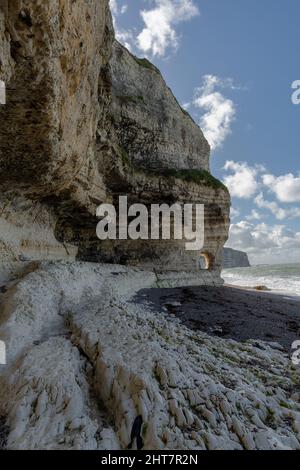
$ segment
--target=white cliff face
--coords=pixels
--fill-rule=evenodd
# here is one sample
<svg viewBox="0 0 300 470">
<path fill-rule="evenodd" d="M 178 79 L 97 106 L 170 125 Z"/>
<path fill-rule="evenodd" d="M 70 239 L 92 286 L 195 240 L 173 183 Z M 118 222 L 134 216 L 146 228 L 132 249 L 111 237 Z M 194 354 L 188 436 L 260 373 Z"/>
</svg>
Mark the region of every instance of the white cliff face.
<svg viewBox="0 0 300 470">
<path fill-rule="evenodd" d="M 107 0 L 37 2 L 24 0 L 1 0 L 0 50 L 3 54 L 0 65 L 0 79 L 6 82 L 7 102 L 0 111 L 0 282 L 9 268 L 2 269 L 1 262 L 12 264 L 22 259 L 75 259 L 126 264 L 170 272 L 191 271 L 197 285 L 202 277 L 199 272 L 199 253 L 188 254 L 176 240 L 155 244 L 151 241 L 128 243 L 102 243 L 96 237 L 96 208 L 102 203 L 115 202 L 120 194 L 128 196 L 129 203 L 168 203 L 172 202 L 205 204 L 205 253 L 213 262 L 203 282 L 220 283 L 222 248 L 228 237 L 230 196 L 226 188 L 209 174 L 209 146 L 201 130 L 178 103 L 159 72 L 149 61 L 136 58 L 114 40 L 114 33 Z M 181 285 L 179 275 L 175 285 Z"/>
<path fill-rule="evenodd" d="M 50 208 L 42 204 L 36 202 L 34 205 L 29 201 L 18 195 L 12 193 L 7 195 L 0 194 L 0 286 L 2 278 L 5 279 L 5 272 L 13 271 L 24 262 L 43 259 L 66 259 L 75 260 L 78 251 L 76 247 L 68 244 L 61 243 L 55 238 L 54 234 L 57 217 L 54 211 Z"/>
<path fill-rule="evenodd" d="M 133 422 L 138 415 L 143 419 L 142 437 L 145 449 L 300 449 L 300 408 L 296 374 L 287 355 L 276 347 L 259 342 L 238 343 L 232 340 L 225 340 L 189 330 L 173 317 L 164 313 L 156 314 L 146 305 L 134 302 L 134 294 L 142 287 L 156 286 L 157 279 L 153 273 L 119 266 L 78 263 L 50 263 L 44 262 L 22 278 L 6 292 L 1 317 L 0 337 L 7 341 L 8 365 L 1 369 L 0 417 L 6 433 L 0 444 L 12 449 L 124 449 L 128 446 Z"/>
<path fill-rule="evenodd" d="M 223 251 L 223 268 L 225 269 L 241 267 L 250 267 L 250 264 L 247 253 L 229 248 L 224 248 Z"/>
<path fill-rule="evenodd" d="M 16 0 L 0 0 L 0 79 L 6 83 L 6 104 L 0 107 L 0 278 L 8 277 L 20 259 L 75 259 L 77 248 L 57 240 L 55 229 L 60 213 L 69 214 L 73 210 L 82 213 L 83 208 L 94 217 L 96 207 L 106 198 L 106 191 L 95 147 L 99 120 L 105 117 L 108 97 L 98 91 L 102 89 L 102 74 L 109 61 L 114 34 L 107 0 L 93 0 L 86 2 L 77 2 L 64 0 L 38 1 Z"/>
<path fill-rule="evenodd" d="M 146 59 L 139 59 L 134 56 L 124 47 L 115 41 L 113 47 L 113 53 L 111 61 L 112 79 L 112 113 L 114 121 L 114 125 L 120 144 L 127 153 L 130 159 L 139 167 L 155 170 L 166 168 L 177 169 L 186 169 L 209 170 L 209 161 L 210 147 L 201 130 L 192 119 L 188 113 L 183 110 L 166 84 L 159 70 Z"/>
<path fill-rule="evenodd" d="M 105 190 L 95 157 L 95 142 L 98 122 L 104 111 L 98 97 L 98 89 L 101 85 L 100 72 L 106 66 L 110 56 L 113 34 L 108 7 L 108 0 L 94 0 L 86 2 L 53 1 L 2 0 L 0 6 L 1 23 L 6 27 L 0 27 L 0 49 L 1 53 L 0 78 L 6 82 L 7 95 L 6 106 L 0 106 L 1 125 L 0 130 L 0 172 L 1 192 L 13 189 L 33 198 L 34 201 L 54 196 L 93 208 L 92 200 L 98 195 L 99 202 Z"/>
</svg>

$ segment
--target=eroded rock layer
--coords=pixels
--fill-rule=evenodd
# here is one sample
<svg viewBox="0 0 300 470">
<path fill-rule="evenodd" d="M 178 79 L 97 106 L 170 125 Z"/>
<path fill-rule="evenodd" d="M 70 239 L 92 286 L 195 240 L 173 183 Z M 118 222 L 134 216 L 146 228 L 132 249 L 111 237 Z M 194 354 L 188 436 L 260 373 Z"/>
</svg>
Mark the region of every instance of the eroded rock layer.
<svg viewBox="0 0 300 470">
<path fill-rule="evenodd" d="M 97 127 L 102 110 L 98 98 L 99 79 L 101 68 L 106 66 L 110 56 L 110 51 L 113 35 L 112 30 L 108 41 L 109 19 L 108 4 L 107 0 L 81 2 L 52 0 L 54 1 L 0 0 L 2 25 L 1 48 L 5 57 L 1 64 L 1 79 L 6 80 L 7 104 L 0 108 L 1 125 L 0 130 L 0 179 L 2 192 L 7 188 L 22 189 L 26 194 L 41 198 L 51 196 L 61 197 L 65 201 L 69 198 L 89 208 L 89 199 L 93 194 L 100 202 L 103 189 L 102 178 L 95 155 L 95 143 Z"/>
<path fill-rule="evenodd" d="M 113 47 L 113 53 L 111 63 L 113 91 L 112 113 L 114 121 L 114 126 L 121 146 L 135 164 L 146 169 L 160 170 L 165 168 L 209 170 L 209 146 L 198 126 L 193 121 L 189 114 L 180 107 L 177 101 L 163 79 L 158 69 L 145 59 L 139 59 L 133 55 L 124 47 L 115 41 Z"/>
<path fill-rule="evenodd" d="M 61 1 L 0 0 L 1 26 L 1 51 L 0 78 L 6 82 L 7 104 L 0 107 L 0 180 L 2 196 L 0 203 L 1 244 L 10 248 L 14 256 L 24 259 L 73 258 L 135 265 L 170 273 L 183 271 L 193 273 L 195 283 L 202 282 L 199 273 L 199 252 L 185 252 L 184 241 L 100 242 L 96 236 L 96 207 L 103 202 L 113 202 L 117 205 L 119 195 L 127 195 L 129 203 L 199 203 L 205 204 L 205 245 L 203 249 L 210 261 L 207 279 L 220 283 L 222 249 L 228 234 L 230 197 L 227 190 L 209 174 L 209 146 L 201 131 L 191 118 L 179 105 L 157 69 L 145 59 L 137 59 L 115 41 L 107 0 L 89 0 L 85 2 Z M 12 239 L 8 245 L 7 234 L 8 228 Z M 37 231 L 27 229 L 30 225 L 37 227 Z M 15 211 L 16 205 L 27 210 Z M 174 274 L 178 284 L 180 275 Z"/>
<path fill-rule="evenodd" d="M 0 446 L 15 449 L 126 449 L 129 444 L 132 427 L 137 416 L 142 422 L 141 435 L 144 449 L 212 449 L 300 449 L 299 376 L 288 355 L 277 345 L 254 340 L 241 343 L 187 329 L 183 324 L 164 311 L 154 313 L 145 303 L 135 302 L 134 295 L 142 287 L 153 287 L 157 285 L 157 277 L 152 273 L 115 265 L 51 263 L 31 266 L 31 271 L 11 287 L 5 295 L 5 308 L 0 327 L 0 335 L 7 341 L 8 365 L 1 376 L 0 391 L 0 413 L 3 431 Z"/>
</svg>

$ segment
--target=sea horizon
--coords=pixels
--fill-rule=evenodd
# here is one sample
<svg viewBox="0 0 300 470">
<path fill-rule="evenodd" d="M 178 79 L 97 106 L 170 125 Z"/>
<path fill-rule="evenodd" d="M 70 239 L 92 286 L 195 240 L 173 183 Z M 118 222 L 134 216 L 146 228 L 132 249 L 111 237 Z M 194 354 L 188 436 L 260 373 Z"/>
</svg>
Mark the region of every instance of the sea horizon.
<svg viewBox="0 0 300 470">
<path fill-rule="evenodd" d="M 253 265 L 249 267 L 225 269 L 222 272 L 222 276 L 226 284 L 234 285 L 247 288 L 265 287 L 269 292 L 285 295 L 300 297 L 300 262 L 296 263 L 276 264 L 267 264 Z"/>
</svg>

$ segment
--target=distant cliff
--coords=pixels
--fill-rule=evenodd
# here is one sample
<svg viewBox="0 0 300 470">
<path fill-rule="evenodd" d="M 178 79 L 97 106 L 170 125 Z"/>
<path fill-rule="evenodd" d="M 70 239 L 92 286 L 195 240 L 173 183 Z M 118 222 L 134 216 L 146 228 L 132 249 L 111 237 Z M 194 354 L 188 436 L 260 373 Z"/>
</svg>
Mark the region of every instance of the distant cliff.
<svg viewBox="0 0 300 470">
<path fill-rule="evenodd" d="M 226 269 L 240 267 L 250 267 L 250 264 L 247 253 L 229 248 L 224 248 L 223 253 L 223 268 Z"/>
</svg>

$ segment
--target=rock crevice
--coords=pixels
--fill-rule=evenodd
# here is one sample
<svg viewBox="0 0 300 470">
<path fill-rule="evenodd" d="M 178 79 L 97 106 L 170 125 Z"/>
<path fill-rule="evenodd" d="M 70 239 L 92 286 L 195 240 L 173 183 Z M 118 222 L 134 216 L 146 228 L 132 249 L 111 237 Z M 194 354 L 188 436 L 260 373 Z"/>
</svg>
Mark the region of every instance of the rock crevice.
<svg viewBox="0 0 300 470">
<path fill-rule="evenodd" d="M 5 304 L 10 305 L 0 329 L 0 335 L 8 340 L 8 371 L 1 379 L 0 415 L 5 417 L 8 448 L 16 449 L 126 449 L 131 439 L 132 426 L 138 415 L 143 419 L 142 436 L 145 449 L 300 449 L 300 409 L 297 397 L 298 379 L 287 355 L 278 348 L 259 341 L 236 342 L 190 330 L 164 312 L 154 313 L 144 304 L 134 302 L 134 294 L 143 286 L 156 286 L 155 276 L 151 273 L 121 266 L 78 263 L 44 263 L 7 291 Z M 46 302 L 42 305 L 38 290 L 42 291 Z M 49 306 L 49 314 L 43 310 Z"/>
</svg>

